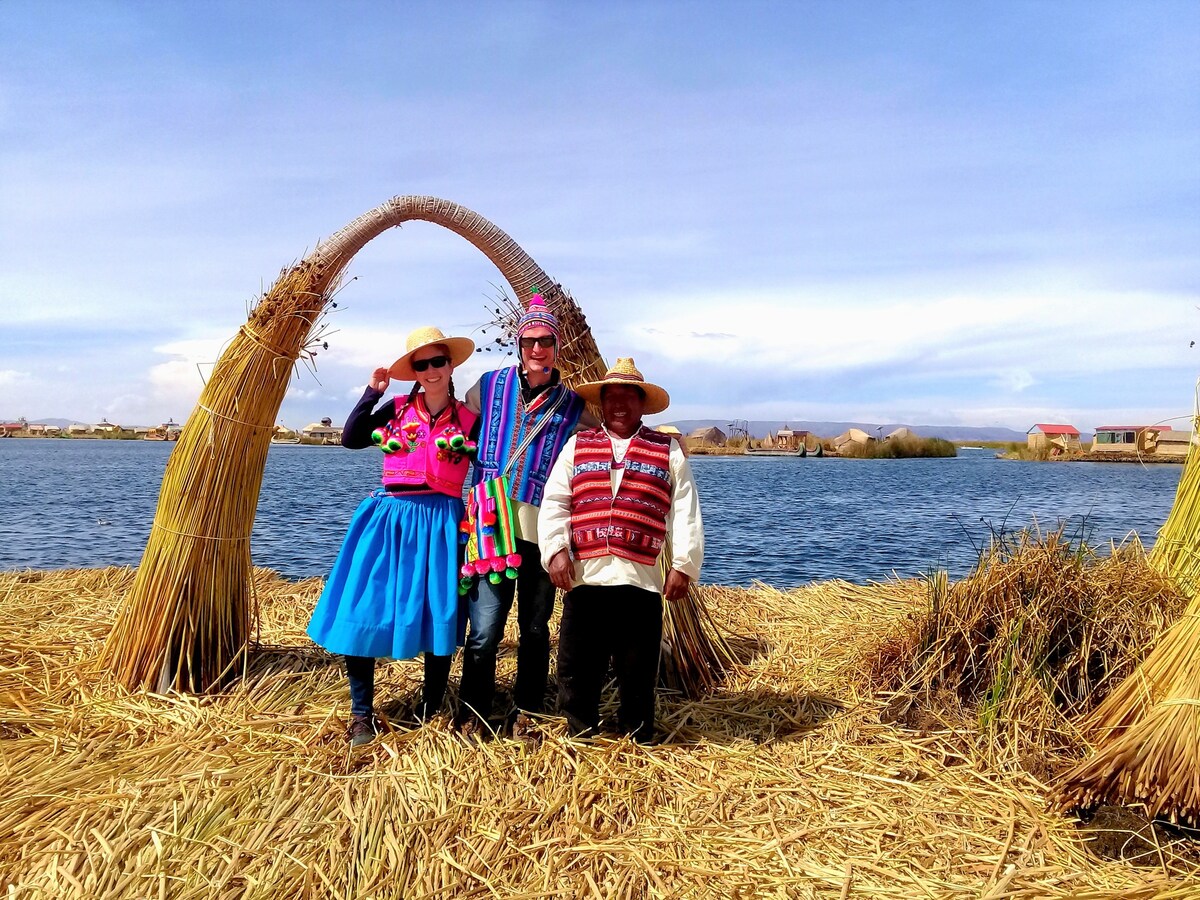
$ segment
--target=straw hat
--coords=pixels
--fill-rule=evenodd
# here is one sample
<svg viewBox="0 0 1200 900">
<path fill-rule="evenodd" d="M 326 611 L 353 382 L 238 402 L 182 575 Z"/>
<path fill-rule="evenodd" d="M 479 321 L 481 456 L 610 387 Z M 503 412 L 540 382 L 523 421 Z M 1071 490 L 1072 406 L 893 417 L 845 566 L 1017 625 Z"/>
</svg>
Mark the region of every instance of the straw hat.
<svg viewBox="0 0 1200 900">
<path fill-rule="evenodd" d="M 457 367 L 469 358 L 476 347 L 471 339 L 463 337 L 447 337 L 438 327 L 426 326 L 415 330 L 408 335 L 406 342 L 406 353 L 392 364 L 388 371 L 391 378 L 403 381 L 416 381 L 416 374 L 411 365 L 412 356 L 419 350 L 432 345 L 442 344 L 448 348 L 452 366 Z"/>
<path fill-rule="evenodd" d="M 644 414 L 652 414 L 664 411 L 669 406 L 669 395 L 663 388 L 645 381 L 641 373 L 636 367 L 632 358 L 617 358 L 616 363 L 608 370 L 603 380 L 585 383 L 575 389 L 576 393 L 587 402 L 599 404 L 602 387 L 606 385 L 627 385 L 641 388 L 645 394 Z"/>
</svg>

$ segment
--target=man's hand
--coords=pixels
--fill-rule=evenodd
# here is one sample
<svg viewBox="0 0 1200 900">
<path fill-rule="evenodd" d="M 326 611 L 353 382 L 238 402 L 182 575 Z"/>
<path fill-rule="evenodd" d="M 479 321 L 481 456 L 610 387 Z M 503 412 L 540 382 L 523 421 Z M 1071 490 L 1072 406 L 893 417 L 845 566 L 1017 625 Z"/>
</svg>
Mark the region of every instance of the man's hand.
<svg viewBox="0 0 1200 900">
<path fill-rule="evenodd" d="M 678 600 L 686 596 L 690 581 L 689 577 L 678 569 L 671 569 L 667 574 L 664 586 L 663 595 L 667 601 L 673 601 Z"/>
<path fill-rule="evenodd" d="M 571 559 L 568 550 L 564 549 L 557 552 L 551 559 L 548 573 L 553 584 L 558 588 L 564 591 L 570 591 L 573 585 L 575 570 L 575 564 Z"/>
<path fill-rule="evenodd" d="M 390 382 L 390 376 L 387 368 L 381 367 L 373 371 L 368 385 L 373 389 L 380 392 L 385 392 Z"/>
</svg>

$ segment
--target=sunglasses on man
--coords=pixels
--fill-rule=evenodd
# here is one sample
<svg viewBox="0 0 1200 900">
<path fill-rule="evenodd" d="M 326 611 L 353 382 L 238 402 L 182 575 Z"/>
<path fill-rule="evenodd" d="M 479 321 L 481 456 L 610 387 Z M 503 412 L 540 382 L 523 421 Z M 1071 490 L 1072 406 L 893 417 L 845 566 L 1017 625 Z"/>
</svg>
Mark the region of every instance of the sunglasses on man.
<svg viewBox="0 0 1200 900">
<path fill-rule="evenodd" d="M 555 346 L 556 342 L 555 336 L 551 334 L 537 337 L 520 337 L 519 342 L 521 350 L 531 350 L 535 345 L 543 348 L 550 348 Z"/>
<path fill-rule="evenodd" d="M 431 367 L 437 369 L 441 369 L 451 362 L 448 356 L 440 355 L 431 358 L 413 361 L 412 366 L 413 370 L 419 373 L 424 372 Z"/>
</svg>

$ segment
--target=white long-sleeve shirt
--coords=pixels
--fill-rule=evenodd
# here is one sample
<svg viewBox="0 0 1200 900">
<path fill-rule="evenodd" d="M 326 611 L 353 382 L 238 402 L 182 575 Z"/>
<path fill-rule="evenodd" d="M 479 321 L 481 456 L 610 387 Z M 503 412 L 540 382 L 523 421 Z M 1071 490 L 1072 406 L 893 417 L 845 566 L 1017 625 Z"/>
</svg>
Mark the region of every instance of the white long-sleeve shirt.
<svg viewBox="0 0 1200 900">
<path fill-rule="evenodd" d="M 694 581 L 698 579 L 703 558 L 704 538 L 698 495 L 688 460 L 676 441 L 671 441 L 669 451 L 671 501 L 666 526 L 672 552 L 670 568 L 677 569 Z M 576 439 L 573 435 L 565 445 L 553 467 L 545 488 L 537 529 L 543 568 L 549 569 L 550 560 L 562 549 L 571 550 L 571 481 L 574 462 Z M 600 586 L 630 585 L 659 593 L 663 591 L 664 581 L 658 565 L 648 566 L 611 555 L 574 561 L 575 576 L 573 586 L 582 584 Z M 611 442 L 616 463 L 623 462 L 631 440 L 618 438 L 605 428 Z M 615 467 L 610 473 L 613 495 L 617 494 L 624 469 Z"/>
</svg>

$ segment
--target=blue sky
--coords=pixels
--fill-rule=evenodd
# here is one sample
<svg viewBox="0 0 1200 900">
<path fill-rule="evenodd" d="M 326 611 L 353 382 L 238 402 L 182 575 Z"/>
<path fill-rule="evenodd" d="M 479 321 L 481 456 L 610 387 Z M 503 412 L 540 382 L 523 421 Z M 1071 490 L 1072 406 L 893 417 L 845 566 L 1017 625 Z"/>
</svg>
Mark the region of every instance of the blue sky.
<svg viewBox="0 0 1200 900">
<path fill-rule="evenodd" d="M 673 396 L 669 418 L 847 420 L 1026 427 L 1038 421 L 1068 421 L 1082 428 L 1191 415 L 1200 351 L 1200 209 L 1200 3 L 436 3 L 373 4 L 4 2 L 0 8 L 0 299 L 9 338 L 0 351 L 0 415 L 148 424 L 189 415 L 211 364 L 245 317 L 248 301 L 321 238 L 397 193 L 439 195 L 478 211 L 510 234 L 581 302 L 607 358 L 629 355 Z M 500 274 L 462 238 L 423 222 L 381 235 L 356 256 L 315 377 L 301 366 L 279 417 L 294 428 L 327 415 L 340 423 L 375 366 L 393 361 L 410 329 L 429 322 L 462 334 L 481 326 Z M 457 380 L 464 385 L 497 357 L 479 353 Z"/>
</svg>

